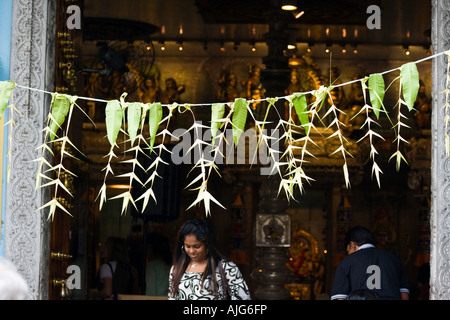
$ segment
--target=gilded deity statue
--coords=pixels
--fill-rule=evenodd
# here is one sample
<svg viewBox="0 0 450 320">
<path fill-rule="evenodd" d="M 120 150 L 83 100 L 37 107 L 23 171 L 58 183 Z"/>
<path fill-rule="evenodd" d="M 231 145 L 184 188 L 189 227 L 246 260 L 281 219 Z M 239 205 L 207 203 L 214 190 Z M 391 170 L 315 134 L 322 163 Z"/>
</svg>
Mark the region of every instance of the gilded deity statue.
<svg viewBox="0 0 450 320">
<path fill-rule="evenodd" d="M 341 107 L 342 112 L 340 115 L 340 121 L 345 125 L 342 129 L 344 134 L 348 136 L 352 134 L 354 130 L 359 130 L 364 123 L 365 119 L 365 114 L 358 114 L 364 105 L 364 98 L 361 85 L 359 81 L 351 83 L 351 90 L 347 98 L 343 103 Z M 359 73 L 355 73 L 352 78 L 352 80 L 356 80 L 361 78 L 361 75 Z"/>
<path fill-rule="evenodd" d="M 158 101 L 160 96 L 160 90 L 159 86 L 156 85 L 156 81 L 153 77 L 150 77 L 146 78 L 138 89 L 138 98 L 140 102 L 147 103 L 152 103 Z"/>
<path fill-rule="evenodd" d="M 333 104 L 339 107 L 345 100 L 345 93 L 342 86 L 338 86 L 340 87 L 336 87 L 330 91 L 331 99 L 329 97 L 328 102 L 331 104 L 329 105 Z M 342 82 L 340 78 L 341 73 L 339 68 L 336 66 L 332 66 L 329 72 L 329 77 L 330 85 L 335 86 L 341 84 Z"/>
<path fill-rule="evenodd" d="M 171 104 L 176 102 L 180 102 L 180 94 L 184 92 L 185 87 L 181 85 L 177 85 L 176 81 L 172 78 L 168 78 L 165 82 L 166 86 L 165 90 L 162 92 L 161 97 L 161 103 L 166 104 Z"/>
<path fill-rule="evenodd" d="M 290 83 L 285 92 L 286 95 L 291 95 L 294 93 L 299 92 L 303 92 L 304 90 L 301 84 L 300 73 L 298 69 L 294 67 L 291 71 L 290 76 Z M 285 116 L 286 122 L 289 118 L 289 103 L 290 102 L 286 101 L 285 106 Z M 291 111 L 291 116 L 294 122 L 294 123 L 298 124 L 298 117 L 296 113 Z"/>
<path fill-rule="evenodd" d="M 218 90 L 217 94 L 218 96 L 218 100 L 222 102 L 233 102 L 238 96 L 239 98 L 239 93 L 237 87 L 237 80 L 236 76 L 233 71 L 229 70 L 225 70 L 221 75 L 218 81 Z"/>
<path fill-rule="evenodd" d="M 261 120 L 263 118 L 265 110 L 264 105 L 261 101 L 257 101 L 265 98 L 265 90 L 260 80 L 261 70 L 258 65 L 255 64 L 250 67 L 249 72 L 249 79 L 245 82 L 243 84 L 244 91 L 242 95 L 244 97 L 248 100 L 257 100 L 251 103 L 251 107 L 253 111 L 254 115 L 257 120 Z"/>
</svg>

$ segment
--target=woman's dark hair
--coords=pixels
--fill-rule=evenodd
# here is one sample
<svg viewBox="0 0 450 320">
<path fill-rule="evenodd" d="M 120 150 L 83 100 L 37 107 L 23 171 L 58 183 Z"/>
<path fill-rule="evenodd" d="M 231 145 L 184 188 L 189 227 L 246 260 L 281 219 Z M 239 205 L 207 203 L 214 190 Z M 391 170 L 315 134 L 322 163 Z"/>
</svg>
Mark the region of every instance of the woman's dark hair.
<svg viewBox="0 0 450 320">
<path fill-rule="evenodd" d="M 212 230 L 209 224 L 205 220 L 197 219 L 193 219 L 185 222 L 180 229 L 177 238 L 174 251 L 173 263 L 174 265 L 172 278 L 173 280 L 169 293 L 173 296 L 177 295 L 180 281 L 185 271 L 191 260 L 183 248 L 186 235 L 194 235 L 197 239 L 205 244 L 207 251 L 207 265 L 205 271 L 202 276 L 202 285 L 207 277 L 209 277 L 214 286 L 213 291 L 216 296 L 218 296 L 218 285 L 216 275 L 216 268 L 218 268 L 222 278 L 223 288 L 225 293 L 229 291 L 229 289 L 221 261 L 226 261 L 227 259 L 218 247 Z"/>
<path fill-rule="evenodd" d="M 361 226 L 355 226 L 348 231 L 345 238 L 345 246 L 346 246 L 352 241 L 356 243 L 356 245 L 360 246 L 364 244 L 369 244 L 367 243 L 373 244 L 374 242 L 372 234 L 368 228 Z"/>
</svg>

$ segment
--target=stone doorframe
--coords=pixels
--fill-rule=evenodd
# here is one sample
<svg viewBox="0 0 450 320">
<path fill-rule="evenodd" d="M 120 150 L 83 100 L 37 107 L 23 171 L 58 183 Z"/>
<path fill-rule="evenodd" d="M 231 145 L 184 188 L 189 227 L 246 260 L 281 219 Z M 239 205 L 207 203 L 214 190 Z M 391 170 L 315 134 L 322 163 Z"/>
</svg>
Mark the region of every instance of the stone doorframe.
<svg viewBox="0 0 450 320">
<path fill-rule="evenodd" d="M 15 87 L 13 97 L 15 105 L 22 115 L 14 117 L 16 125 L 12 133 L 12 137 L 10 161 L 10 179 L 7 186 L 6 199 L 6 211 L 4 215 L 5 231 L 5 257 L 14 263 L 29 284 L 31 299 L 40 300 L 48 300 L 49 230 L 49 221 L 44 211 L 36 210 L 48 201 L 49 193 L 45 194 L 42 190 L 35 190 L 35 182 L 38 164 L 30 161 L 40 157 L 35 148 L 43 143 L 44 137 L 42 132 L 50 103 L 51 96 L 44 93 Z M 22 0 L 13 2 L 12 15 L 10 79 L 20 85 L 43 90 L 54 91 L 54 57 L 56 0 Z"/>
<path fill-rule="evenodd" d="M 23 116 L 15 118 L 16 126 L 12 135 L 10 179 L 6 195 L 6 211 L 4 215 L 5 231 L 5 257 L 13 261 L 27 280 L 31 290 L 31 299 L 48 300 L 49 222 L 45 213 L 35 210 L 45 203 L 50 195 L 34 189 L 37 164 L 30 161 L 38 157 L 34 149 L 43 143 L 43 135 L 42 130 L 49 104 L 50 95 L 39 92 L 17 88 L 14 92 L 14 103 Z M 442 55 L 432 62 L 433 89 L 432 94 L 434 110 L 432 115 L 431 212 L 431 260 L 430 299 L 450 299 L 450 223 L 450 159 L 445 155 L 444 136 L 444 114 L 441 108 L 446 98 L 440 93 L 444 90 L 447 78 L 447 57 Z M 54 91 L 54 57 L 56 0 L 51 0 L 13 1 L 10 76 L 12 81 L 22 85 L 43 90 Z M 435 53 L 450 49 L 450 0 L 432 0 L 432 45 Z"/>
<path fill-rule="evenodd" d="M 445 103 L 445 97 L 442 93 L 446 87 L 447 77 L 447 55 L 441 55 L 432 61 L 432 103 L 433 107 L 432 118 L 431 191 L 431 202 L 430 223 L 431 233 L 430 254 L 431 258 L 430 281 L 430 299 L 439 300 L 450 300 L 450 182 L 450 159 L 446 154 L 444 139 L 445 132 L 444 117 L 444 111 L 442 107 Z M 439 53 L 450 49 L 450 0 L 432 0 L 432 18 L 431 23 L 433 52 Z"/>
</svg>

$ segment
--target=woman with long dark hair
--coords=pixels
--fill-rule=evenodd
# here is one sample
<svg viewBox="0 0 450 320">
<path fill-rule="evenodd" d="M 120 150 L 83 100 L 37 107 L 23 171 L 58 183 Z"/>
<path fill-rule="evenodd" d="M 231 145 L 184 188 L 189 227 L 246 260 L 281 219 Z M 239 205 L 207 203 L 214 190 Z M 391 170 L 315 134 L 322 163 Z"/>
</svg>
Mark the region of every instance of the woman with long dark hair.
<svg viewBox="0 0 450 320">
<path fill-rule="evenodd" d="M 198 219 L 193 219 L 184 223 L 179 232 L 176 245 L 174 252 L 174 264 L 170 270 L 169 283 L 169 300 L 250 300 L 250 296 L 248 287 L 241 273 L 236 264 L 226 258 L 217 247 L 213 233 L 209 225 L 206 221 Z"/>
</svg>

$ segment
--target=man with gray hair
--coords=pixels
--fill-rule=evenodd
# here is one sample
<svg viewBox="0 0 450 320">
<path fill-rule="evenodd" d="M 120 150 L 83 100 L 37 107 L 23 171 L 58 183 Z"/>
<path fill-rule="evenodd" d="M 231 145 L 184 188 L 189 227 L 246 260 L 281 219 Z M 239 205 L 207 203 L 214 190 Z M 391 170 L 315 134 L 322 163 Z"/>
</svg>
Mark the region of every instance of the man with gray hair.
<svg viewBox="0 0 450 320">
<path fill-rule="evenodd" d="M 0 300 L 29 300 L 29 289 L 28 285 L 22 276 L 18 271 L 14 264 L 7 260 L 0 258 Z"/>
</svg>

